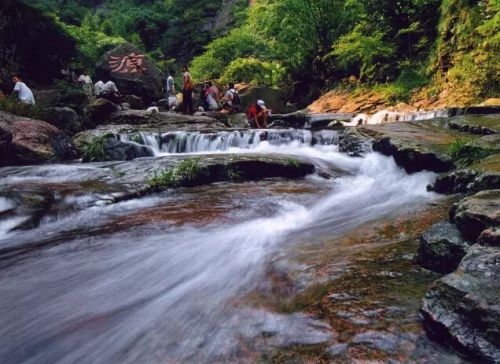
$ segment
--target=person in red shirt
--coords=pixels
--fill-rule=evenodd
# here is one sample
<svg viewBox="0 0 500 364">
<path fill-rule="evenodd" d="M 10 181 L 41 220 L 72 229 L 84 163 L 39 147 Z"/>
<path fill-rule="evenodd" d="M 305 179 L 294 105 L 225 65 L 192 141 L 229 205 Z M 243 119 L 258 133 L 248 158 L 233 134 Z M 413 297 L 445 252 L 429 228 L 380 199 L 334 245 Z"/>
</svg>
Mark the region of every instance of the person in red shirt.
<svg viewBox="0 0 500 364">
<path fill-rule="evenodd" d="M 263 127 L 268 129 L 267 121 L 268 111 L 263 100 L 258 100 L 256 104 L 252 104 L 247 111 L 247 116 L 249 123 L 252 128 L 257 128 L 259 129 Z"/>
</svg>

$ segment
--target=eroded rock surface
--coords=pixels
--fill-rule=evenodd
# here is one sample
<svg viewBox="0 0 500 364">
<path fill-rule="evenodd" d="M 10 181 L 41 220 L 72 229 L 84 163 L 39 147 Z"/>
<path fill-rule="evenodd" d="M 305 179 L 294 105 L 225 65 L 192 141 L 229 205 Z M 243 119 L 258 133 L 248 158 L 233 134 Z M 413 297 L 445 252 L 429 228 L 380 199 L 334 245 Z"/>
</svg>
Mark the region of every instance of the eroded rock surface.
<svg viewBox="0 0 500 364">
<path fill-rule="evenodd" d="M 500 190 L 491 190 L 489 191 L 483 191 L 462 200 L 458 203 L 454 205 L 450 212 L 450 217 L 455 223 L 464 236 L 470 241 L 475 242 L 481 233 L 488 228 L 500 226 Z"/>
<path fill-rule="evenodd" d="M 500 252 L 497 248 L 478 246 L 473 246 L 459 266 L 456 272 L 446 276 L 435 282 L 424 298 L 422 309 L 426 326 L 430 334 L 440 341 L 444 340 L 461 350 L 484 361 L 495 363 L 500 361 Z"/>
</svg>

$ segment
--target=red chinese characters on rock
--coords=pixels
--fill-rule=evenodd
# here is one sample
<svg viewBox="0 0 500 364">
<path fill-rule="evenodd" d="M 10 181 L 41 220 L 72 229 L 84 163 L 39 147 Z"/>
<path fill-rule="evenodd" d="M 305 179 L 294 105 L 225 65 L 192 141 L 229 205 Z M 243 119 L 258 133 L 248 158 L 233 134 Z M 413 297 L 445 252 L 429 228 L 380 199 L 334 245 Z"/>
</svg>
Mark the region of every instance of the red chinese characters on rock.
<svg viewBox="0 0 500 364">
<path fill-rule="evenodd" d="M 112 72 L 121 73 L 142 73 L 147 69 L 143 65 L 145 55 L 141 54 L 130 53 L 129 55 L 121 57 L 117 56 L 112 56 L 109 62 L 109 66 Z"/>
</svg>

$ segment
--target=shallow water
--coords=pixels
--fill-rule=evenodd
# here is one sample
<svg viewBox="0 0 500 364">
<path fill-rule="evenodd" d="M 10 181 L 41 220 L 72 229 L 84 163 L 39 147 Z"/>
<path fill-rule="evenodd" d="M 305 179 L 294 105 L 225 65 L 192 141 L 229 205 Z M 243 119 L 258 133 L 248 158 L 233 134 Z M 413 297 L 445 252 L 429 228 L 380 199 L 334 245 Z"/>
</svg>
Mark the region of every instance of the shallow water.
<svg viewBox="0 0 500 364">
<path fill-rule="evenodd" d="M 305 156 L 322 166 L 344 171 L 339 178 L 328 180 L 313 176 L 297 181 L 271 180 L 253 183 L 214 185 L 165 193 L 114 204 L 100 205 L 86 200 L 89 192 L 71 188 L 60 201 L 79 207 L 60 214 L 45 215 L 35 229 L 6 232 L 0 236 L 0 246 L 14 243 L 20 246 L 30 246 L 44 240 L 44 247 L 0 260 L 0 362 L 7 363 L 147 363 L 238 361 L 239 357 L 249 358 L 248 353 L 243 353 L 244 343 L 257 337 L 273 336 L 268 346 L 312 345 L 328 343 L 333 337 L 330 325 L 301 314 L 285 315 L 248 307 L 244 302 L 245 295 L 268 280 L 266 271 L 271 261 L 287 252 L 290 246 L 298 246 L 339 236 L 368 222 L 403 213 L 440 197 L 425 190 L 433 178 L 431 173 L 406 174 L 389 158 L 373 153 L 363 158 L 354 159 L 339 153 L 334 145 L 313 147 L 292 141 L 283 146 L 262 142 L 254 149 L 264 153 L 278 150 L 284 154 Z M 65 185 L 88 179 L 82 167 L 91 170 L 96 167 L 74 165 L 0 170 L 4 183 L 14 186 L 27 182 L 40 184 L 61 183 Z M 102 176 L 100 172 L 90 174 L 97 180 Z"/>
</svg>

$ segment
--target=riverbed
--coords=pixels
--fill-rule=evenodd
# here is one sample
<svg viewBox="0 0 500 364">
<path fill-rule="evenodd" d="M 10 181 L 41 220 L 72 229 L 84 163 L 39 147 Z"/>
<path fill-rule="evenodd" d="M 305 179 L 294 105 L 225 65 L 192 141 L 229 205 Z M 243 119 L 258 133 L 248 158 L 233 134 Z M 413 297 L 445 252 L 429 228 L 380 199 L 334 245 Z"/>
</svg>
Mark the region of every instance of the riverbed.
<svg viewBox="0 0 500 364">
<path fill-rule="evenodd" d="M 412 257 L 419 232 L 444 216 L 449 202 L 425 188 L 436 176 L 426 171 L 409 175 L 391 159 L 373 152 L 355 159 L 339 152 L 333 133 L 328 142 L 314 144 L 303 136 L 257 142 L 251 149 L 238 145 L 201 147 L 182 151 L 158 148 L 155 159 L 169 159 L 187 153 L 202 157 L 208 153 L 275 153 L 306 158 L 321 172 L 297 180 L 273 179 L 240 183 L 224 182 L 200 187 L 171 190 L 114 203 L 109 196 L 125 192 L 146 175 L 122 176 L 113 165 L 94 163 L 0 169 L 2 184 L 1 212 L 9 211 L 12 191 L 37 191 L 36 197 L 50 191 L 51 209 L 42 213 L 34 224 L 15 229 L 19 221 L 4 217 L 0 223 L 0 247 L 16 247 L 0 257 L 0 362 L 5 363 L 122 363 L 296 362 L 408 361 L 461 363 L 463 359 L 427 339 L 420 325 L 418 307 L 427 287 L 437 276 L 413 266 Z"/>
</svg>

